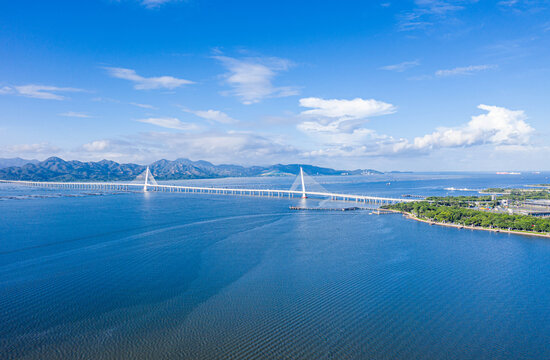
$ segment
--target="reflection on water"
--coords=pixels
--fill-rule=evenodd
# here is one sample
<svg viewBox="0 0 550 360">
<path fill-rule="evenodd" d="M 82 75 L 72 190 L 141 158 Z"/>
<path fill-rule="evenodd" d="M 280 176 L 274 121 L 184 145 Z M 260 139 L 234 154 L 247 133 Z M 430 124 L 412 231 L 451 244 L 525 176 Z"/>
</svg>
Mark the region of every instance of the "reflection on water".
<svg viewBox="0 0 550 360">
<path fill-rule="evenodd" d="M 550 359 L 550 242 L 545 239 L 435 227 L 407 220 L 398 215 L 369 215 L 368 211 L 344 212 L 289 211 L 289 205 L 317 206 L 320 201 L 314 200 L 148 193 L 97 196 L 37 198 L 24 200 L 11 199 L 0 202 L 0 358 L 309 358 L 373 358 L 378 359 L 453 358 Z M 444 187 L 480 187 L 479 179 L 453 177 L 439 180 L 408 180 L 388 186 L 415 192 L 445 192 Z M 395 193 L 383 183 L 351 182 L 348 192 Z M 327 188 L 347 190 L 343 178 L 331 178 Z M 0 195 L 20 195 L 29 190 L 1 188 Z M 258 186 L 287 180 L 260 179 Z M 227 179 L 226 184 L 242 179 Z"/>
</svg>

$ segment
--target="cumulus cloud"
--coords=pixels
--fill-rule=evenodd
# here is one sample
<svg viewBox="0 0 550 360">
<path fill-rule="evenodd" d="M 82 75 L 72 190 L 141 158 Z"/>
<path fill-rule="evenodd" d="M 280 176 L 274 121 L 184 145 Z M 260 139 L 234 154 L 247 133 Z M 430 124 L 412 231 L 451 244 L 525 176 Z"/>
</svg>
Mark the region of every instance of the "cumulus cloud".
<svg viewBox="0 0 550 360">
<path fill-rule="evenodd" d="M 399 72 L 403 72 L 407 70 L 420 65 L 419 59 L 414 61 L 407 61 L 396 64 L 384 66 L 379 69 L 383 70 Z"/>
<path fill-rule="evenodd" d="M 195 130 L 198 128 L 196 124 L 185 123 L 176 118 L 168 117 L 162 118 L 153 118 L 137 119 L 138 122 L 146 123 L 166 128 L 186 131 L 191 130 Z"/>
<path fill-rule="evenodd" d="M 297 95 L 299 91 L 294 87 L 286 86 L 280 87 L 274 86 L 272 82 L 274 77 L 279 73 L 287 70 L 291 67 L 292 63 L 288 60 L 277 58 L 252 58 L 240 59 L 224 56 L 215 56 L 228 71 L 224 76 L 225 82 L 234 89 L 229 94 L 239 97 L 243 104 L 250 104 L 257 103 L 266 98 L 273 97 L 283 97 Z"/>
<path fill-rule="evenodd" d="M 497 65 L 471 65 L 464 67 L 458 67 L 451 69 L 437 70 L 434 74 L 439 77 L 444 77 L 462 75 L 470 75 L 476 72 L 497 68 Z"/>
<path fill-rule="evenodd" d="M 30 85 L 12 86 L 14 87 L 5 86 L 0 89 L 0 94 L 16 94 L 16 95 L 40 99 L 53 100 L 63 100 L 67 98 L 57 93 L 61 92 L 81 92 L 85 90 L 75 88 L 67 87 L 61 87 L 41 85 L 29 84 Z"/>
<path fill-rule="evenodd" d="M 196 111 L 187 109 L 183 109 L 183 111 L 194 114 L 195 115 L 206 120 L 212 121 L 224 124 L 236 123 L 237 121 L 225 113 L 217 110 L 198 110 Z"/>
<path fill-rule="evenodd" d="M 487 113 L 475 116 L 464 126 L 456 128 L 441 128 L 430 134 L 425 135 L 421 137 L 416 137 L 410 147 L 414 149 L 428 149 L 444 147 L 454 147 L 471 146 L 483 144 L 504 145 L 520 145 L 528 143 L 530 136 L 534 129 L 526 122 L 527 117 L 523 111 L 514 111 L 502 107 L 483 105 L 478 106 L 479 109 L 487 111 Z"/>
<path fill-rule="evenodd" d="M 188 80 L 170 76 L 148 77 L 144 77 L 137 74 L 135 70 L 123 68 L 111 67 L 104 68 L 107 70 L 110 76 L 121 79 L 128 80 L 135 83 L 134 88 L 138 90 L 165 89 L 174 89 L 187 84 L 192 84 L 195 82 Z"/>
<path fill-rule="evenodd" d="M 315 127 L 308 123 L 299 124 L 298 128 L 318 140 L 322 148 L 306 153 L 310 156 L 378 156 L 409 155 L 421 153 L 428 153 L 433 150 L 484 145 L 491 145 L 495 147 L 523 146 L 529 144 L 531 133 L 535 130 L 526 122 L 527 118 L 524 112 L 520 110 L 512 110 L 502 107 L 482 105 L 477 108 L 487 112 L 484 114 L 473 116 L 469 122 L 461 126 L 455 127 L 442 127 L 429 134 L 417 137 L 411 141 L 403 138 L 397 139 L 389 135 L 379 134 L 371 129 L 359 127 L 346 131 L 336 127 Z"/>
<path fill-rule="evenodd" d="M 77 112 L 69 111 L 64 113 L 58 114 L 61 116 L 68 117 L 85 118 L 91 118 L 91 116 L 86 114 Z"/>
</svg>

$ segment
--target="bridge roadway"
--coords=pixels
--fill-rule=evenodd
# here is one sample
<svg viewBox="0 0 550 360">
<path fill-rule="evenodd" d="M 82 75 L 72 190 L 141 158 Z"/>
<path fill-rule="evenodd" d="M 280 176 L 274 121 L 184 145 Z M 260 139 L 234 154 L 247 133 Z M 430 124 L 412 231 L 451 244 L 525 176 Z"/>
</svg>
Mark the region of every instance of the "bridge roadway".
<svg viewBox="0 0 550 360">
<path fill-rule="evenodd" d="M 44 182 L 9 180 L 0 180 L 0 183 L 8 183 L 34 187 L 51 188 L 59 188 L 81 190 L 116 191 L 145 191 L 168 192 L 193 193 L 227 195 L 255 196 L 274 197 L 286 197 L 291 198 L 298 197 L 302 197 L 304 193 L 302 191 L 267 189 L 227 188 L 204 187 L 172 185 L 129 183 L 86 182 Z M 325 198 L 336 201 L 347 201 L 359 203 L 374 204 L 386 204 L 419 201 L 411 199 L 383 197 L 323 192 L 313 192 L 305 190 L 306 197 Z"/>
</svg>

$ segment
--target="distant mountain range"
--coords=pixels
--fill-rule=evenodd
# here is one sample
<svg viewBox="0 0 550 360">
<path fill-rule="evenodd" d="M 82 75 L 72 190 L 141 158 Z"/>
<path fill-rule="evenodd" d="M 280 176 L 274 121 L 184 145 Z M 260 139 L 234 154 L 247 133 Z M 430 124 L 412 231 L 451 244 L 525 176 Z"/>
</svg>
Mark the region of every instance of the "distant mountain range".
<svg viewBox="0 0 550 360">
<path fill-rule="evenodd" d="M 17 167 L 22 166 L 29 163 L 31 163 L 36 164 L 40 162 L 37 160 L 27 160 L 20 158 L 0 158 L 0 169 L 1 169 L 9 167 Z"/>
<path fill-rule="evenodd" d="M 11 180 L 52 181 L 131 181 L 145 170 L 147 166 L 134 164 L 122 164 L 112 161 L 104 160 L 96 162 L 66 161 L 57 157 L 51 157 L 41 162 L 35 160 L 11 159 L 0 159 L 0 165 L 12 161 L 19 165 L 0 168 L 0 179 Z M 249 167 L 234 165 L 215 165 L 206 161 L 193 161 L 181 158 L 173 161 L 165 160 L 159 160 L 149 165 L 152 175 L 159 180 L 172 180 L 231 177 L 268 176 L 285 176 L 298 174 L 301 165 L 307 174 L 314 175 L 362 175 L 382 174 L 382 172 L 370 169 L 364 170 L 337 170 L 309 165 L 290 164 L 286 165 L 279 164 L 266 167 L 255 166 Z"/>
</svg>

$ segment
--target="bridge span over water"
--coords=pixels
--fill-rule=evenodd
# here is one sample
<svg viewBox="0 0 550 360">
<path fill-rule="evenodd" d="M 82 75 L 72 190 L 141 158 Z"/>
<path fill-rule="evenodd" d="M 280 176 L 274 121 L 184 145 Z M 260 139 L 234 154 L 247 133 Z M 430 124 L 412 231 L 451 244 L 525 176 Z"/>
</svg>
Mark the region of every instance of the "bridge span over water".
<svg viewBox="0 0 550 360">
<path fill-rule="evenodd" d="M 419 201 L 413 199 L 385 197 L 336 193 L 325 191 L 311 191 L 307 190 L 304 180 L 304 173 L 301 168 L 296 182 L 300 185 L 297 190 L 269 189 L 237 188 L 221 187 L 192 186 L 172 185 L 158 184 L 150 172 L 148 167 L 145 172 L 141 175 L 144 179 L 143 183 L 135 182 L 46 182 L 14 180 L 0 180 L 0 183 L 7 183 L 33 187 L 83 190 L 106 191 L 122 191 L 169 192 L 203 194 L 254 196 L 285 198 L 306 198 L 310 197 L 336 201 L 346 201 L 360 203 L 382 205 L 403 202 L 408 202 Z"/>
</svg>

